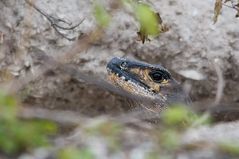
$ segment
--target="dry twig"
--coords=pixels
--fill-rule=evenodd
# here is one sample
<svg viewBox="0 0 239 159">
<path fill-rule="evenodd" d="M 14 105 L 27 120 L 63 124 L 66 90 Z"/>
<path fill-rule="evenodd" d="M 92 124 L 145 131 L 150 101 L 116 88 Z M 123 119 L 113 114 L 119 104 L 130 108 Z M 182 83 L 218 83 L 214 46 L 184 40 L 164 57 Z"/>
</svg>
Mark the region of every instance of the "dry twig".
<svg viewBox="0 0 239 159">
<path fill-rule="evenodd" d="M 20 112 L 19 116 L 20 118 L 29 119 L 41 119 L 53 121 L 62 125 L 71 125 L 76 126 L 88 119 L 87 118 L 82 116 L 82 114 L 79 114 L 69 111 L 50 110 L 46 109 L 37 108 L 23 107 Z"/>
<path fill-rule="evenodd" d="M 223 73 L 219 65 L 217 64 L 219 63 L 214 62 L 214 65 L 213 65 L 215 69 L 218 79 L 217 86 L 216 99 L 215 97 L 214 105 L 218 105 L 220 102 L 223 95 L 224 86 L 225 84 L 223 76 Z"/>
<path fill-rule="evenodd" d="M 82 32 L 79 36 L 71 38 L 61 32 L 60 29 L 63 30 L 73 30 L 77 28 L 84 20 L 84 19 L 79 22 L 75 25 L 71 25 L 73 24 L 71 22 L 67 22 L 66 20 L 54 17 L 46 13 L 41 9 L 33 3 L 32 4 L 31 0 L 25 0 L 27 4 L 28 3 L 31 6 L 42 15 L 48 20 L 55 31 L 64 38 L 70 41 L 73 41 L 77 39 L 77 37 L 81 36 L 82 34 Z M 64 27 L 59 24 L 62 23 L 66 25 L 68 26 L 66 27 Z"/>
</svg>

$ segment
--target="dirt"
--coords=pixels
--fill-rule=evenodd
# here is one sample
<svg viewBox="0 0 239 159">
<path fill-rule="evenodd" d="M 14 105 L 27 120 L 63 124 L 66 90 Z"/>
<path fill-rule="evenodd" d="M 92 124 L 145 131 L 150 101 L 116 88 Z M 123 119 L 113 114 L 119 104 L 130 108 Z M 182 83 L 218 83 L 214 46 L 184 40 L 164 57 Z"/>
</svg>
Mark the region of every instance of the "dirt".
<svg viewBox="0 0 239 159">
<path fill-rule="evenodd" d="M 229 103 L 236 107 L 239 103 L 238 88 L 239 76 L 238 70 L 239 66 L 239 40 L 238 19 L 235 18 L 235 13 L 232 9 L 224 7 L 217 23 L 213 24 L 212 20 L 214 4 L 213 0 L 200 1 L 194 0 L 169 1 L 163 0 L 151 0 L 150 2 L 156 11 L 160 13 L 164 22 L 169 26 L 170 30 L 144 44 L 137 40 L 138 25 L 136 21 L 132 16 L 131 12 L 119 9 L 114 10 L 112 19 L 109 27 L 105 30 L 105 34 L 97 43 L 93 43 L 86 51 L 80 52 L 68 62 L 77 66 L 79 70 L 103 79 L 106 77 L 106 63 L 114 56 L 124 56 L 141 60 L 151 63 L 161 64 L 172 72 L 173 76 L 181 83 L 189 93 L 194 102 L 207 106 L 214 102 L 217 91 L 218 76 L 214 67 L 218 66 L 222 72 L 225 83 L 221 103 Z M 35 47 L 41 50 L 48 55 L 53 57 L 65 52 L 71 48 L 75 41 L 69 41 L 61 36 L 53 29 L 48 21 L 34 9 L 23 0 L 15 0 L 13 1 L 0 1 L 0 68 L 1 70 L 0 79 L 2 83 L 10 79 L 23 77 L 29 72 L 33 72 L 38 65 L 32 61 L 31 53 L 28 48 Z M 119 95 L 103 89 L 99 86 L 95 86 L 87 83 L 87 81 L 78 81 L 67 75 L 56 71 L 50 71 L 43 76 L 31 82 L 22 92 L 23 101 L 29 105 L 54 110 L 69 110 L 79 112 L 85 115 L 94 116 L 108 114 L 114 115 L 129 110 L 129 104 L 127 100 Z M 96 23 L 93 15 L 92 2 L 88 1 L 68 0 L 69 1 L 57 0 L 52 0 L 43 2 L 37 1 L 33 2 L 45 12 L 53 16 L 65 19 L 75 24 L 84 19 L 77 29 L 71 32 L 61 31 L 72 37 L 76 37 L 82 33 L 86 34 L 96 27 Z M 111 2 L 105 1 L 106 7 Z M 205 105 L 205 102 L 210 103 Z M 8 69 L 10 73 L 6 72 Z"/>
</svg>

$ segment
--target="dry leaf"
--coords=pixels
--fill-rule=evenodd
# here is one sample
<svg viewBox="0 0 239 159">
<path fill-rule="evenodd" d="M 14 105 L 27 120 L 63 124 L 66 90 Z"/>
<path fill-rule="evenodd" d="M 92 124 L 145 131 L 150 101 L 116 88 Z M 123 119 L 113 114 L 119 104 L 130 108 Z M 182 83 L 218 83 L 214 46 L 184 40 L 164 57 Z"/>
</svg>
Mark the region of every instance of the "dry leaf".
<svg viewBox="0 0 239 159">
<path fill-rule="evenodd" d="M 146 40 L 149 41 L 151 40 L 147 37 L 149 36 L 143 32 L 141 28 L 139 32 L 137 32 L 137 34 L 139 39 L 138 40 L 138 41 L 142 41 L 143 45 Z"/>
<path fill-rule="evenodd" d="M 158 17 L 158 21 L 160 29 L 160 32 L 163 33 L 168 31 L 169 29 L 169 27 L 167 25 L 163 24 L 163 21 L 159 13 L 156 13 L 157 17 Z"/>
<path fill-rule="evenodd" d="M 219 14 L 220 14 L 222 7 L 222 0 L 216 0 L 214 8 L 214 17 L 213 18 L 214 24 L 217 22 Z"/>
<path fill-rule="evenodd" d="M 162 19 L 159 13 L 156 13 L 158 19 L 158 23 L 161 24 L 163 23 Z"/>
</svg>

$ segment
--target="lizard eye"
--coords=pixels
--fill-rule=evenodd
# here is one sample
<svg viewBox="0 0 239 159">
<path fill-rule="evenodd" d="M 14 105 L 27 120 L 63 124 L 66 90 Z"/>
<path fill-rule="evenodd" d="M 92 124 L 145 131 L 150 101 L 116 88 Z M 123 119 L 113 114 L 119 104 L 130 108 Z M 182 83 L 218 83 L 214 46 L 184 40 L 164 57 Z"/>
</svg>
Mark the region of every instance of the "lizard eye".
<svg viewBox="0 0 239 159">
<path fill-rule="evenodd" d="M 162 71 L 153 71 L 149 73 L 149 75 L 152 79 L 154 82 L 160 83 L 164 81 L 164 80 L 168 80 L 167 74 L 166 76 Z"/>
<path fill-rule="evenodd" d="M 126 69 L 127 67 L 127 62 L 122 62 L 120 65 L 121 70 L 122 69 Z"/>
</svg>

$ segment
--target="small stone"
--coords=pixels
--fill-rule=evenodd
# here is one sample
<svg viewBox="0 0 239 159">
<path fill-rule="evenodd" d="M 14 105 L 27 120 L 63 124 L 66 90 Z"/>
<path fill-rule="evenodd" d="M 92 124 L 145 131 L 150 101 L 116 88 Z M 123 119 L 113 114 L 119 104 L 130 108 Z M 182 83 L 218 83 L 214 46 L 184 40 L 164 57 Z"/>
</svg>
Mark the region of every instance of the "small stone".
<svg viewBox="0 0 239 159">
<path fill-rule="evenodd" d="M 189 69 L 187 70 L 180 70 L 178 73 L 183 76 L 190 79 L 197 80 L 204 80 L 206 78 L 205 75 L 204 75 L 198 71 L 196 70 Z"/>
</svg>

